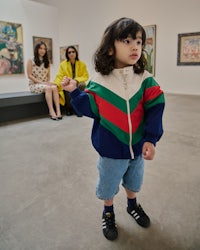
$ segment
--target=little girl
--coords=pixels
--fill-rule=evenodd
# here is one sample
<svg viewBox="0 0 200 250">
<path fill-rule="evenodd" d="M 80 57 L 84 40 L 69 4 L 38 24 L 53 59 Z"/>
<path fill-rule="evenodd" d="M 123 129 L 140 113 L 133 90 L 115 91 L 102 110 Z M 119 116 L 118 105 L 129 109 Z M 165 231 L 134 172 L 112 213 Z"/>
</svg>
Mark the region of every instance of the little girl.
<svg viewBox="0 0 200 250">
<path fill-rule="evenodd" d="M 102 228 L 104 236 L 109 240 L 115 240 L 118 236 L 118 231 L 115 222 L 115 216 L 113 204 L 114 196 L 119 192 L 119 186 L 121 182 L 126 192 L 127 198 L 127 211 L 139 225 L 146 228 L 150 226 L 150 218 L 144 211 L 141 205 L 137 203 L 136 194 L 140 191 L 143 179 L 144 169 L 144 160 L 153 160 L 155 153 L 155 146 L 157 142 L 161 137 L 163 133 L 162 122 L 162 118 L 164 107 L 164 95 L 160 87 L 151 74 L 145 70 L 146 64 L 145 58 L 143 52 L 146 37 L 145 32 L 142 26 L 132 19 L 123 17 L 115 21 L 108 26 L 103 35 L 100 45 L 95 54 L 94 58 L 95 68 L 97 72 L 93 79 L 91 79 L 86 87 L 85 92 L 81 92 L 76 86 L 76 82 L 72 79 L 68 78 L 64 78 L 62 82 L 62 86 L 65 90 L 69 91 L 72 99 L 72 104 L 78 111 L 84 115 L 94 119 L 92 131 L 92 143 L 94 147 L 99 154 L 99 158 L 97 166 L 99 175 L 96 190 L 97 198 L 104 200 L 104 208 L 102 216 Z"/>
</svg>

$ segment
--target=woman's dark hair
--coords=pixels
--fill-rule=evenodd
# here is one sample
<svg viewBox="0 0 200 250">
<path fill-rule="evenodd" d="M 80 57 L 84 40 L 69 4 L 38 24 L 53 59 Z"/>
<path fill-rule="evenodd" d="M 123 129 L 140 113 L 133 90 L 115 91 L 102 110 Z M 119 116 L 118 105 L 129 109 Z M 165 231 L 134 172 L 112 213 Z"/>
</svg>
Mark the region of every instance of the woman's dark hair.
<svg viewBox="0 0 200 250">
<path fill-rule="evenodd" d="M 69 49 L 73 49 L 76 53 L 76 55 L 75 60 L 79 61 L 78 51 L 77 50 L 74 46 L 71 45 L 67 47 L 65 54 L 66 60 L 69 61 L 69 57 L 68 52 Z"/>
<path fill-rule="evenodd" d="M 121 41 L 122 40 L 126 38 L 130 35 L 133 39 L 136 39 L 136 34 L 140 31 L 142 34 L 142 47 L 144 48 L 145 43 L 146 39 L 146 34 L 144 28 L 138 23 L 132 19 L 123 17 L 117 20 L 116 20 L 107 27 L 103 35 L 103 37 L 101 43 L 94 56 L 95 71 L 99 72 L 104 75 L 109 75 L 112 70 L 114 69 L 115 57 L 115 49 L 114 44 L 115 40 Z M 133 69 L 135 73 L 139 74 L 143 72 L 146 66 L 146 60 L 143 53 L 143 49 L 142 48 L 142 53 L 140 58 L 137 63 L 133 65 Z M 114 51 L 112 55 L 109 54 L 110 51 Z"/>
<path fill-rule="evenodd" d="M 46 44 L 42 41 L 41 41 L 37 43 L 34 50 L 34 61 L 37 66 L 39 66 L 43 63 L 44 63 L 44 67 L 47 68 L 49 67 L 49 60 L 47 52 L 47 48 Z M 42 62 L 41 60 L 40 60 L 38 51 L 42 44 L 43 45 L 44 45 L 46 49 L 46 53 L 44 54 Z"/>
</svg>

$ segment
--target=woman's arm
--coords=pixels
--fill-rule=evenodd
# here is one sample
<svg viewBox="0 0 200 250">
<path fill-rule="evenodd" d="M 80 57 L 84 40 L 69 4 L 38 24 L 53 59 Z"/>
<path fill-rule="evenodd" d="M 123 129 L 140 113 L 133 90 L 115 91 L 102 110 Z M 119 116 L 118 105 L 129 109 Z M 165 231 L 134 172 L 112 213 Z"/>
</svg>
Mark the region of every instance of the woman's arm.
<svg viewBox="0 0 200 250">
<path fill-rule="evenodd" d="M 34 82 L 35 83 L 39 83 L 40 81 L 32 75 L 32 61 L 30 58 L 27 63 L 27 72 L 28 78 Z"/>
<path fill-rule="evenodd" d="M 47 82 L 50 82 L 50 65 L 48 68 L 47 78 Z"/>
<path fill-rule="evenodd" d="M 57 84 L 57 85 L 61 85 L 61 83 L 64 77 L 67 75 L 66 70 L 63 65 L 63 63 L 60 63 L 59 68 L 59 69 L 53 82 Z"/>
<path fill-rule="evenodd" d="M 76 79 L 78 83 L 80 82 L 84 82 L 86 83 L 88 81 L 89 77 L 89 75 L 86 64 L 80 61 L 79 62 L 78 60 L 77 65 L 78 66 L 76 70 L 77 76 L 76 74 L 75 81 Z"/>
</svg>

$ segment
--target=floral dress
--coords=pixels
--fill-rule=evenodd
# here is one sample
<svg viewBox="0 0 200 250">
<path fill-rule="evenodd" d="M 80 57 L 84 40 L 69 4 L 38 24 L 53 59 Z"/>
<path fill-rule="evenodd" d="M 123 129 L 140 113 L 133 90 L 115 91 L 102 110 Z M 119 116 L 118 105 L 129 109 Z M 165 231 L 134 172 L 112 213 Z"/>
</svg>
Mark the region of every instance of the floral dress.
<svg viewBox="0 0 200 250">
<path fill-rule="evenodd" d="M 29 81 L 29 87 L 31 92 L 38 93 L 44 93 L 46 85 L 42 83 L 49 81 L 48 80 L 48 68 L 45 68 L 43 63 L 39 66 L 38 67 L 32 59 L 32 74 L 36 79 L 41 80 L 41 83 L 34 83 L 30 78 Z"/>
</svg>

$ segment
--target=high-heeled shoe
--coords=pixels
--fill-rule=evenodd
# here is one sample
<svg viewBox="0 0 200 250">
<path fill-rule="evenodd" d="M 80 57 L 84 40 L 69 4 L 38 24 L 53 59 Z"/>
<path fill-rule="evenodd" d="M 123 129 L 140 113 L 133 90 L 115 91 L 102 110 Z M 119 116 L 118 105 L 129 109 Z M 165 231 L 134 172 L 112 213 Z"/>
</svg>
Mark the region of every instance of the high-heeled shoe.
<svg viewBox="0 0 200 250">
<path fill-rule="evenodd" d="M 55 121 L 59 119 L 58 118 L 53 116 L 49 115 L 50 119 L 55 120 Z"/>
<path fill-rule="evenodd" d="M 57 118 L 58 120 L 62 120 L 63 117 L 62 116 L 58 116 Z"/>
</svg>

